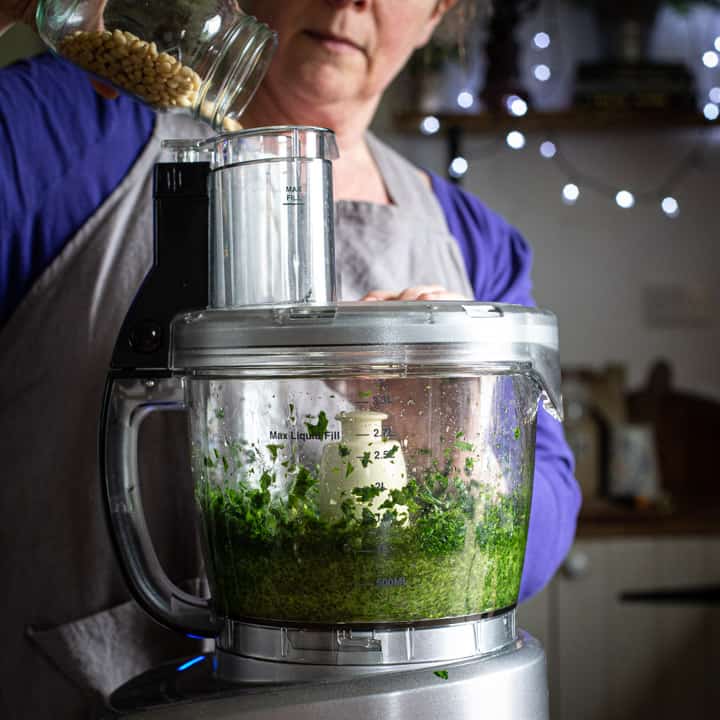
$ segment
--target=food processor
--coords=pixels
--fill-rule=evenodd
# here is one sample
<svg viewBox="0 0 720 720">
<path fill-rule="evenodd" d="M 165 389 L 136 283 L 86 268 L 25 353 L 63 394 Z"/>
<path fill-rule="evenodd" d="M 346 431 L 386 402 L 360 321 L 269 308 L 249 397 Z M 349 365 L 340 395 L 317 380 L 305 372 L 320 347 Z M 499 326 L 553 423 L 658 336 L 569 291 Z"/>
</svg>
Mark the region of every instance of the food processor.
<svg viewBox="0 0 720 720">
<path fill-rule="evenodd" d="M 165 143 L 166 160 L 155 167 L 155 263 L 120 329 L 109 375 L 100 434 L 101 463 L 109 524 L 125 578 L 137 602 L 161 624 L 192 636 L 215 639 L 215 650 L 151 670 L 118 689 L 109 700 L 115 718 L 414 718 L 546 720 L 548 713 L 545 654 L 537 641 L 517 627 L 515 613 L 524 559 L 533 481 L 536 421 L 540 404 L 560 420 L 558 340 L 556 318 L 545 310 L 484 302 L 337 302 L 333 247 L 332 161 L 337 152 L 332 132 L 314 127 L 274 127 L 221 135 L 206 141 Z M 199 519 L 210 597 L 191 596 L 169 581 L 155 553 L 142 509 L 141 484 L 163 482 L 173 494 L 172 478 L 138 477 L 138 441 L 143 420 L 153 412 L 186 413 L 195 498 Z"/>
</svg>

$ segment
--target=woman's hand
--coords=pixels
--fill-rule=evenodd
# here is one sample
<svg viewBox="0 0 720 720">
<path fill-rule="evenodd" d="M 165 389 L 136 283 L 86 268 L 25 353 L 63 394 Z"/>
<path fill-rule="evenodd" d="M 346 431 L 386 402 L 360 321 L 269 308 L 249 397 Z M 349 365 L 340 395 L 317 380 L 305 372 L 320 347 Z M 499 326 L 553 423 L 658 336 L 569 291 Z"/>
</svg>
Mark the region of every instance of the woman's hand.
<svg viewBox="0 0 720 720">
<path fill-rule="evenodd" d="M 23 23 L 28 25 L 37 31 L 35 20 L 35 15 L 37 7 L 37 0 L 0 0 L 0 35 L 14 24 Z M 112 100 L 120 95 L 112 86 L 90 76 L 90 83 L 98 94 L 104 98 Z M 101 2 L 98 7 L 98 25 L 100 25 L 105 3 Z"/>
<path fill-rule="evenodd" d="M 373 290 L 366 294 L 361 300 L 364 301 L 434 301 L 451 300 L 462 301 L 471 299 L 460 294 L 447 291 L 443 286 L 436 285 L 423 285 L 408 288 L 400 292 L 383 290 Z"/>
</svg>

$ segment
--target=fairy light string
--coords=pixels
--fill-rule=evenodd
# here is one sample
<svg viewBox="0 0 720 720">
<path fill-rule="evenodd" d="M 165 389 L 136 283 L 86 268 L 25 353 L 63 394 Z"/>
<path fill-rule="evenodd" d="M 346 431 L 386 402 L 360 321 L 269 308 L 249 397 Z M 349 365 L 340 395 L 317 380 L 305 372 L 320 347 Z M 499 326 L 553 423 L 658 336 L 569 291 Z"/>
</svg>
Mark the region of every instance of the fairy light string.
<svg viewBox="0 0 720 720">
<path fill-rule="evenodd" d="M 654 204 L 667 218 L 676 218 L 680 213 L 680 203 L 675 194 L 688 173 L 702 166 L 702 160 L 708 141 L 708 135 L 703 127 L 697 129 L 692 147 L 651 187 L 640 190 L 629 186 L 625 187 L 582 169 L 569 155 L 556 130 L 544 131 L 538 149 L 542 157 L 553 162 L 564 178 L 561 182 L 560 195 L 561 201 L 568 205 L 575 205 L 587 189 L 610 200 L 619 208 L 627 211 L 639 205 Z M 550 92 L 546 99 L 556 93 L 559 87 L 555 70 L 558 66 L 567 68 L 567 63 L 560 62 L 564 56 L 561 25 L 556 0 L 544 4 L 541 12 L 542 26 L 533 33 L 531 41 L 532 53 L 532 74 L 536 82 L 545 86 Z M 470 168 L 470 162 L 461 152 L 462 132 L 457 128 L 449 128 L 449 135 L 453 136 L 448 159 L 448 176 L 456 182 L 460 182 Z M 711 123 L 720 117 L 720 85 L 710 89 L 703 107 L 703 116 Z M 714 40 L 711 48 L 706 48 L 698 54 L 705 67 L 712 70 L 720 66 L 720 34 Z M 518 129 L 512 129 L 505 135 L 504 146 L 513 151 L 520 151 L 528 148 L 530 144 L 525 134 Z M 512 95 L 506 99 L 506 109 L 509 117 L 525 117 L 529 109 L 526 100 Z M 433 135 L 441 131 L 441 121 L 435 116 L 427 116 L 421 123 L 420 131 L 426 135 Z M 486 150 L 473 158 L 492 156 L 504 145 L 496 140 L 486 143 Z M 462 109 L 470 107 L 466 90 L 458 95 L 457 105 Z M 552 89 L 546 85 L 552 78 L 557 82 Z"/>
</svg>

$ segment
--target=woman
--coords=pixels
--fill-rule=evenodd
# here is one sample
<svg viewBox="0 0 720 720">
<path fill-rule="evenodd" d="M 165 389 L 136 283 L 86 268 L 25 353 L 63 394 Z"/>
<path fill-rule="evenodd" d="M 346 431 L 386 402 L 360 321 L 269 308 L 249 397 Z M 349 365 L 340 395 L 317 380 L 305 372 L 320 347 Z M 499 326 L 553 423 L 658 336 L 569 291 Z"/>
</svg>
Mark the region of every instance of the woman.
<svg viewBox="0 0 720 720">
<path fill-rule="evenodd" d="M 161 138 L 197 137 L 209 130 L 183 118 L 157 115 L 125 96 L 110 102 L 92 91 L 82 71 L 48 54 L 0 71 L 0 448 L 4 466 L 0 503 L 7 513 L 0 531 L 0 570 L 7 587 L 2 626 L 0 717 L 73 718 L 90 716 L 95 702 L 133 675 L 162 660 L 196 651 L 173 633 L 157 628 L 130 604 L 107 536 L 99 494 L 96 452 L 97 415 L 113 343 L 128 306 L 150 264 L 152 248 L 151 177 Z M 531 304 L 529 272 L 530 251 L 518 233 L 476 200 L 440 179 L 420 171 L 366 132 L 384 90 L 415 48 L 424 44 L 454 0 L 257 0 L 247 8 L 280 31 L 280 44 L 267 78 L 244 117 L 244 125 L 309 124 L 335 129 L 342 157 L 335 165 L 337 258 L 343 299 L 436 299 L 463 297 Z M 191 532 L 176 533 L 192 524 L 192 511 L 177 499 L 189 495 L 184 449 L 172 446 L 182 434 L 182 419 L 163 413 L 146 430 L 143 475 L 147 481 L 146 510 L 162 563 L 175 581 L 195 577 L 198 565 Z M 541 412 L 532 516 L 522 597 L 538 591 L 552 575 L 571 542 L 578 505 L 571 458 L 558 425 Z M 0 0 L 0 26 L 32 16 L 31 2 Z M 175 477 L 172 487 L 154 487 L 153 477 Z"/>
</svg>

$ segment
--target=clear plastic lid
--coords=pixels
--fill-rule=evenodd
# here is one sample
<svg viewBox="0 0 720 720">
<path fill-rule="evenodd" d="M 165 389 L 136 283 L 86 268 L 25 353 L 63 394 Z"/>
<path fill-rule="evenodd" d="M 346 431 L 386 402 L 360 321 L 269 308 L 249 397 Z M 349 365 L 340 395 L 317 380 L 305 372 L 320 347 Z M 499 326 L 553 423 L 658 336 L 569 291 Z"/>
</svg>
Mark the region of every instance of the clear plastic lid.
<svg viewBox="0 0 720 720">
<path fill-rule="evenodd" d="M 301 375 L 316 376 L 349 373 L 418 373 L 427 372 L 452 374 L 517 371 L 518 367 L 536 376 L 546 395 L 545 406 L 557 419 L 562 417 L 558 331 L 556 315 L 546 310 L 506 304 L 448 302 L 419 302 L 343 303 L 325 306 L 260 307 L 237 310 L 213 310 L 188 314 L 174 321 L 170 365 L 174 371 L 223 372 L 241 375 Z"/>
</svg>

